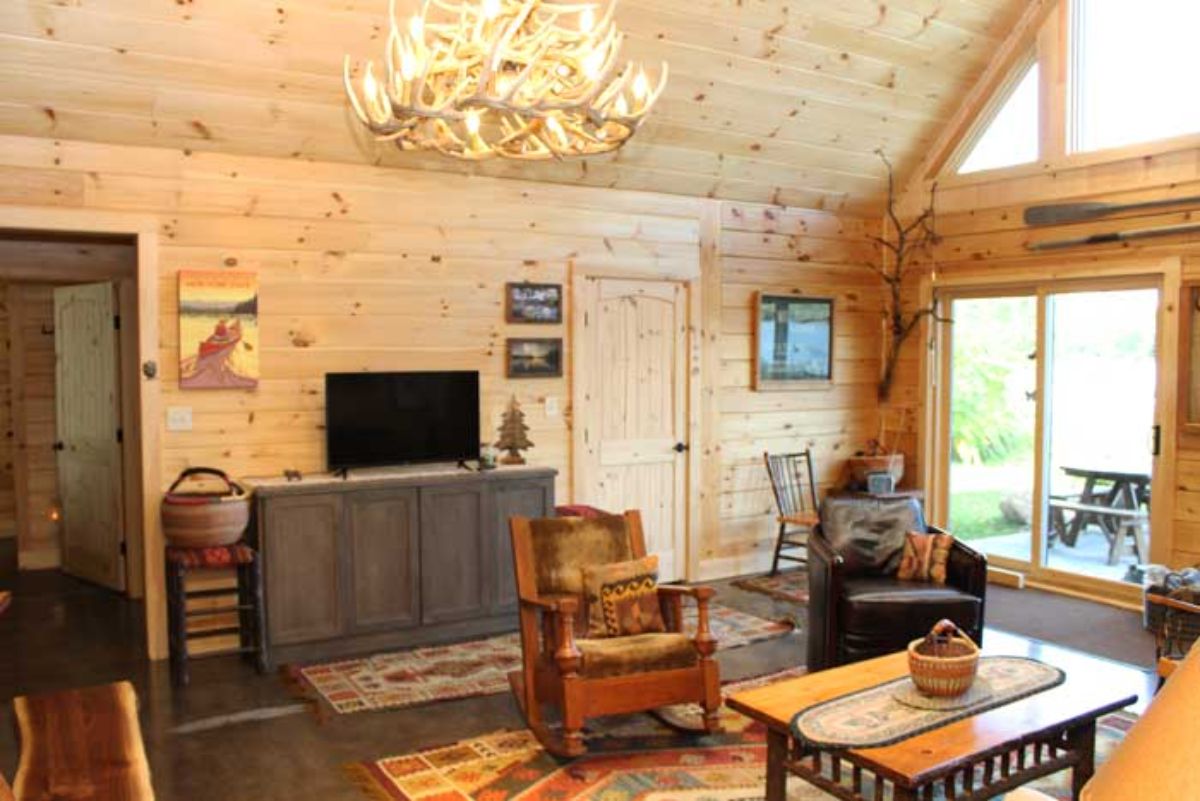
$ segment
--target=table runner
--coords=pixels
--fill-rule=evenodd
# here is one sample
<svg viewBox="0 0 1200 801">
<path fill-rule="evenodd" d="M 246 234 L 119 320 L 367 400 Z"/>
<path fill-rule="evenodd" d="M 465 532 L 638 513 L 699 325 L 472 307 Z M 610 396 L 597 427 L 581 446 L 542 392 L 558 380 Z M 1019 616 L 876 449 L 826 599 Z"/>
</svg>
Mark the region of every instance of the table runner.
<svg viewBox="0 0 1200 801">
<path fill-rule="evenodd" d="M 987 682 L 991 690 L 990 696 L 968 706 L 949 710 L 919 709 L 905 704 L 893 697 L 899 686 L 911 680 L 906 676 L 808 707 L 796 714 L 791 723 L 792 736 L 806 745 L 827 750 L 878 747 L 891 744 L 930 730 L 1037 693 L 1062 683 L 1066 675 L 1059 669 L 1030 658 L 997 656 L 980 658 L 977 677 Z"/>
</svg>

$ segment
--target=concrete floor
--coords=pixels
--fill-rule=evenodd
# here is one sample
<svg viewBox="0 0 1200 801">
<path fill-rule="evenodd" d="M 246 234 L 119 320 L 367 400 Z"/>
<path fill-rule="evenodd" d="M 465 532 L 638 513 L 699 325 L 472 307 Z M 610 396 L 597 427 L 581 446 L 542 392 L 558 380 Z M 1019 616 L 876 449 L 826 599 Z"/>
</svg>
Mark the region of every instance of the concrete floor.
<svg viewBox="0 0 1200 801">
<path fill-rule="evenodd" d="M 1057 542 L 1048 549 L 1046 566 L 1061 571 L 1115 581 L 1123 580 L 1129 568 L 1138 561 L 1129 549 L 1118 560 L 1116 565 L 1108 565 L 1109 542 L 1103 532 L 1097 526 L 1089 526 L 1080 534 L 1074 548 Z M 1031 549 L 1030 532 L 1026 531 L 971 541 L 972 547 L 989 556 L 999 556 L 1021 561 L 1029 561 Z"/>
<path fill-rule="evenodd" d="M 143 660 L 141 606 L 53 571 L 16 574 L 10 549 L 0 542 L 0 587 L 16 590 L 14 605 L 0 620 L 0 771 L 11 778 L 18 756 L 10 700 L 17 695 L 126 679 L 134 682 L 142 702 L 141 721 L 158 801 L 364 801 L 361 792 L 342 776 L 341 767 L 348 762 L 404 753 L 503 728 L 522 726 L 512 699 L 506 694 L 392 711 L 318 718 L 307 704 L 297 702 L 277 675 L 260 676 L 234 657 L 195 661 L 190 688 L 180 691 L 171 688 L 166 663 L 150 664 Z M 724 679 L 738 679 L 804 663 L 804 635 L 798 633 L 718 654 Z M 803 613 L 799 606 L 730 587 L 723 581 L 717 585 L 723 603 L 763 617 L 778 619 Z M 1146 696 L 1151 685 L 1146 674 L 1130 667 L 1122 672 L 1132 691 Z M 1045 645 L 1047 658 L 1064 650 Z M 1003 634 L 992 645 L 1003 644 Z"/>
</svg>

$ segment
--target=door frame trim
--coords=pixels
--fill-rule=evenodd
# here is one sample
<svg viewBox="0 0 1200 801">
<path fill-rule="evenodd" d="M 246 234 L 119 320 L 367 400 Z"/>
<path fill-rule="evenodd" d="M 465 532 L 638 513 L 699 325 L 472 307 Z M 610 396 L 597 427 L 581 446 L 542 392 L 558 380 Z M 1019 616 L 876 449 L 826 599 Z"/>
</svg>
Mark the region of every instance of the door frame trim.
<svg viewBox="0 0 1200 801">
<path fill-rule="evenodd" d="M 571 305 L 569 333 L 570 341 L 571 426 L 570 487 L 572 500 L 577 502 L 582 493 L 583 476 L 580 466 L 586 445 L 578 416 L 584 405 L 584 384 L 581 371 L 595 366 L 583 364 L 576 356 L 585 324 L 583 316 L 586 309 L 584 288 L 588 279 L 640 280 L 679 283 L 687 293 L 687 339 L 685 347 L 687 353 L 684 428 L 689 436 L 686 466 L 684 508 L 684 552 L 682 556 L 683 578 L 688 581 L 698 580 L 700 565 L 700 536 L 703 518 L 701 483 L 702 418 L 703 406 L 701 382 L 704 344 L 702 340 L 703 278 L 696 275 L 660 274 L 612 269 L 580 268 L 572 263 L 569 270 Z"/>
<path fill-rule="evenodd" d="M 944 297 L 945 290 L 957 297 L 993 295 L 1005 292 L 1034 295 L 1041 306 L 1047 293 L 1064 289 L 1117 289 L 1123 285 L 1147 287 L 1150 280 L 1160 291 L 1156 348 L 1157 376 L 1155 416 L 1162 429 L 1161 448 L 1153 467 L 1150 554 L 1151 562 L 1167 564 L 1173 548 L 1175 500 L 1177 391 L 1174 385 L 1179 357 L 1179 325 L 1178 306 L 1182 285 L 1182 259 L 1178 256 L 1116 256 L 1086 259 L 1077 255 L 1065 261 L 1040 259 L 1033 263 L 1000 263 L 959 275 L 939 274 L 929 290 L 932 298 Z M 931 519 L 941 523 L 947 522 L 949 493 L 946 478 L 949 429 L 949 411 L 943 383 L 949 374 L 950 326 L 937 326 L 931 331 L 925 360 L 929 365 L 924 404 L 925 419 L 931 422 L 921 441 L 928 457 L 924 462 L 922 478 L 928 494 Z M 1029 576 L 1037 582 L 1053 582 L 1070 589 L 1129 600 L 1141 595 L 1139 587 L 1073 574 L 1040 565 Z M 1034 540 L 1040 540 L 1037 529 L 1041 522 L 1041 509 L 1033 509 Z M 1039 370 L 1038 426 L 1042 423 L 1041 399 L 1044 377 Z M 1043 313 L 1038 309 L 1038 344 L 1041 348 Z M 998 561 L 998 566 L 1008 566 L 1008 562 Z"/>
<path fill-rule="evenodd" d="M 158 223 L 154 216 L 79 209 L 63 209 L 27 206 L 0 206 L 0 229 L 51 234 L 107 234 L 133 237 L 137 255 L 136 282 L 138 327 L 137 351 L 139 366 L 159 362 Z M 141 470 L 141 497 L 145 632 L 147 655 L 152 661 L 164 659 L 168 656 L 163 542 L 158 498 L 163 488 L 160 420 L 161 380 L 142 375 L 138 382 Z"/>
</svg>

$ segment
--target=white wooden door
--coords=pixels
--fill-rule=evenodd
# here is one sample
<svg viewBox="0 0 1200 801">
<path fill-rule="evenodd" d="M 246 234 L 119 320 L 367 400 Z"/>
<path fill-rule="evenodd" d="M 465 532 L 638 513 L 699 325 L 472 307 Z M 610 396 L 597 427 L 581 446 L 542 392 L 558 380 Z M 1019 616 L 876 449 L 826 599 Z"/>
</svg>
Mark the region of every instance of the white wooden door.
<svg viewBox="0 0 1200 801">
<path fill-rule="evenodd" d="M 118 436 L 120 413 L 114 286 L 105 283 L 57 288 L 54 293 L 55 316 L 57 464 L 62 513 L 63 569 L 70 574 L 121 591 L 125 585 L 124 559 L 120 551 L 123 539 L 121 446 Z"/>
<path fill-rule="evenodd" d="M 575 501 L 615 512 L 636 508 L 642 514 L 647 550 L 660 557 L 660 581 L 680 579 L 686 572 L 687 425 L 688 371 L 688 301 L 686 285 L 677 282 L 585 278 L 580 286 L 579 331 L 574 367 L 577 395 L 576 423 L 579 427 Z"/>
</svg>

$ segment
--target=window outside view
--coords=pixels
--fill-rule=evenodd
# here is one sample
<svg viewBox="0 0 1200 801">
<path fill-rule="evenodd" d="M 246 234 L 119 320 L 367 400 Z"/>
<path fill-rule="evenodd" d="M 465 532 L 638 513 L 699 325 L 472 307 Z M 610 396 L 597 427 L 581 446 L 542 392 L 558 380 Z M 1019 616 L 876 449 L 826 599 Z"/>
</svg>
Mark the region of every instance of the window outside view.
<svg viewBox="0 0 1200 801">
<path fill-rule="evenodd" d="M 1163 102 L 1163 93 L 1146 89 L 1172 84 L 1200 73 L 1200 49 L 1196 45 L 1196 35 L 1200 28 L 1200 3 L 1189 0 L 1074 0 L 1072 42 L 1073 150 L 1086 152 L 1200 132 L 1200 104 L 1191 96 L 1182 96 L 1175 102 Z"/>
</svg>

